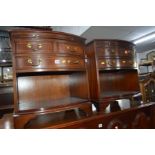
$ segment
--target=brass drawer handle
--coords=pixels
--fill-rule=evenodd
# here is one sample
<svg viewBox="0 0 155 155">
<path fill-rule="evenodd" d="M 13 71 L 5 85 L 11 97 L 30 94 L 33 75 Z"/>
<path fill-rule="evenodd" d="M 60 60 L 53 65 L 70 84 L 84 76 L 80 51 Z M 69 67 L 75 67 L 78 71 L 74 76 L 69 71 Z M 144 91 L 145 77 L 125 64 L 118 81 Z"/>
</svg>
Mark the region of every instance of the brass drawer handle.
<svg viewBox="0 0 155 155">
<path fill-rule="evenodd" d="M 42 44 L 38 44 L 38 46 L 37 47 L 39 48 L 34 48 L 32 49 L 33 45 L 30 43 L 29 42 L 26 46 L 30 49 L 34 50 L 35 51 L 42 48 L 43 47 Z"/>
<path fill-rule="evenodd" d="M 42 44 L 38 44 L 38 47 L 39 49 L 43 47 Z"/>
<path fill-rule="evenodd" d="M 28 43 L 26 46 L 31 49 L 32 48 L 32 44 Z"/>
<path fill-rule="evenodd" d="M 124 60 L 121 62 L 124 64 L 127 62 Z"/>
<path fill-rule="evenodd" d="M 69 51 L 70 47 L 70 46 L 66 46 L 66 47 Z"/>
<path fill-rule="evenodd" d="M 79 64 L 81 62 L 77 60 L 72 63 L 74 64 Z"/>
<path fill-rule="evenodd" d="M 62 63 L 65 64 L 66 62 L 66 60 L 62 60 Z"/>
<path fill-rule="evenodd" d="M 103 61 L 101 61 L 101 65 L 105 65 L 105 62 Z"/>
<path fill-rule="evenodd" d="M 33 64 L 33 62 L 31 58 L 28 58 L 27 62 L 29 63 L 27 64 L 31 64 L 33 66 L 40 66 L 42 62 L 42 61 L 39 57 L 38 62 L 38 64 Z"/>
<path fill-rule="evenodd" d="M 127 54 L 129 53 L 126 49 L 124 53 Z"/>
<path fill-rule="evenodd" d="M 32 37 L 39 37 L 39 35 L 37 34 L 33 34 Z"/>
<path fill-rule="evenodd" d="M 117 125 L 113 128 L 115 129 L 119 129 L 119 127 Z"/>
<path fill-rule="evenodd" d="M 30 58 L 26 61 L 30 64 L 33 64 L 32 59 Z"/>
</svg>

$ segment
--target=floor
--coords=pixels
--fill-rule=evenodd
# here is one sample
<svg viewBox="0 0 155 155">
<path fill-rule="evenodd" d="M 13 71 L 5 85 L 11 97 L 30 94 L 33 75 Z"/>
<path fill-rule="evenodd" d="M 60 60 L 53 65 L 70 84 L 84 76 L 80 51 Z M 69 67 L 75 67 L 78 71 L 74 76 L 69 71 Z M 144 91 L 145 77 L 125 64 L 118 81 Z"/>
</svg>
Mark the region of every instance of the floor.
<svg viewBox="0 0 155 155">
<path fill-rule="evenodd" d="M 13 129 L 13 125 L 14 127 L 13 122 L 13 118 L 12 113 L 7 114 L 3 115 L 3 116 L 0 120 L 0 129 Z"/>
</svg>

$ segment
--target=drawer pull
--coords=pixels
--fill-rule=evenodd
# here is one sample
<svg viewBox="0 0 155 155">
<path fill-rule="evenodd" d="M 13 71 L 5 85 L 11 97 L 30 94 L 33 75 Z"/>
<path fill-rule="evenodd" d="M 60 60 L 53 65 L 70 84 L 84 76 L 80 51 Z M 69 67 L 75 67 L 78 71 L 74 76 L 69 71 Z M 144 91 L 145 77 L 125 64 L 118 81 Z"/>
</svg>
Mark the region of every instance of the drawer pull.
<svg viewBox="0 0 155 155">
<path fill-rule="evenodd" d="M 33 46 L 29 43 L 28 42 L 27 47 L 31 49 L 32 47 Z"/>
<path fill-rule="evenodd" d="M 30 58 L 26 61 L 33 66 L 40 66 L 42 61 L 41 59 L 38 59 L 38 64 L 33 64 L 33 62 L 31 58 Z"/>
<path fill-rule="evenodd" d="M 79 63 L 78 59 L 77 61 L 74 61 L 73 64 L 79 64 Z"/>
<path fill-rule="evenodd" d="M 70 64 L 72 62 L 69 60 L 67 60 L 67 63 Z"/>
<path fill-rule="evenodd" d="M 101 122 L 99 125 L 98 123 L 98 128 L 103 128 L 103 124 Z"/>
<path fill-rule="evenodd" d="M 124 60 L 121 62 L 124 64 L 127 62 Z"/>
<path fill-rule="evenodd" d="M 39 35 L 37 34 L 38 35 L 34 34 L 33 33 L 32 37 L 39 37 Z"/>
<path fill-rule="evenodd" d="M 100 63 L 103 65 L 105 65 L 105 62 L 103 61 Z"/>
<path fill-rule="evenodd" d="M 38 44 L 38 47 L 39 49 L 42 48 L 42 44 Z"/>
<path fill-rule="evenodd" d="M 62 63 L 65 64 L 66 62 L 66 60 L 62 60 Z"/>
<path fill-rule="evenodd" d="M 70 46 L 66 46 L 67 49 L 70 49 Z"/>
<path fill-rule="evenodd" d="M 42 44 L 38 44 L 37 48 L 31 48 L 34 46 L 32 44 L 28 43 L 26 46 L 30 49 L 34 50 L 32 51 L 37 51 L 37 50 L 42 48 L 43 47 Z"/>
<path fill-rule="evenodd" d="M 117 126 L 114 127 L 115 129 L 119 129 L 119 127 Z"/>
<path fill-rule="evenodd" d="M 32 64 L 32 59 L 29 58 L 27 61 L 29 64 Z"/>
<path fill-rule="evenodd" d="M 129 53 L 126 49 L 124 53 L 127 54 Z"/>
</svg>

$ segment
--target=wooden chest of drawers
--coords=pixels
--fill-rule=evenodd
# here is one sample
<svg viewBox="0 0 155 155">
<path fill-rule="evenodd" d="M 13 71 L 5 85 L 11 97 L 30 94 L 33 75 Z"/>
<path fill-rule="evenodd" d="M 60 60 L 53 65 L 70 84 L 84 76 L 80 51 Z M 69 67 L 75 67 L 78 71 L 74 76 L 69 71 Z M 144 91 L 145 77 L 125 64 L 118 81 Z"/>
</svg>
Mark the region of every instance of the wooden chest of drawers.
<svg viewBox="0 0 155 155">
<path fill-rule="evenodd" d="M 127 98 L 131 99 L 133 95 L 139 92 L 139 88 L 138 77 L 136 66 L 135 55 L 134 45 L 131 43 L 126 41 L 116 40 L 104 40 L 100 39 L 102 40 L 95 40 L 87 44 L 86 52 L 88 59 L 88 69 L 90 85 L 90 95 L 93 102 L 97 103 L 98 109 L 101 110 L 105 109 L 109 102 L 121 98 Z"/>
<path fill-rule="evenodd" d="M 14 114 L 15 126 L 17 128 L 22 128 L 32 119 L 39 116 L 41 114 L 52 113 L 52 112 L 78 108 L 84 110 L 88 116 L 91 112 L 91 104 L 89 101 L 89 93 L 88 86 L 87 71 L 85 63 L 85 39 L 69 34 L 50 31 L 16 30 L 11 33 L 11 37 L 13 52 L 13 58 L 14 80 L 14 100 L 15 110 Z"/>
<path fill-rule="evenodd" d="M 115 40 L 97 40 L 94 42 L 96 50 L 95 48 L 95 51 L 97 59 L 95 60 L 99 60 L 98 63 L 100 69 L 100 67 L 103 69 L 123 69 L 130 68 L 132 69 L 136 67 L 135 64 L 135 56 L 134 45 L 131 43 L 125 41 Z"/>
</svg>

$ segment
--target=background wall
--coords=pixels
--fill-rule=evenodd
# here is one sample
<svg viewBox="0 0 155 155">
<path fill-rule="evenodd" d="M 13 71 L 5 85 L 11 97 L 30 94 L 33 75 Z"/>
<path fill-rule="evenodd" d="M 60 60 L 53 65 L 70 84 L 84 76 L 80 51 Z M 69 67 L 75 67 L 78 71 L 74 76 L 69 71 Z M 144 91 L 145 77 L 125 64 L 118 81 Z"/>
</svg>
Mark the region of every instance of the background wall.
<svg viewBox="0 0 155 155">
<path fill-rule="evenodd" d="M 141 59 L 147 59 L 147 54 L 153 51 L 155 52 L 155 49 L 150 49 L 152 50 L 144 51 L 146 52 L 136 53 L 137 57 L 137 63 L 139 64 Z M 139 72 L 144 73 L 148 72 L 147 71 L 147 67 L 143 66 L 145 67 L 141 66 Z M 152 72 L 152 68 L 150 65 L 148 68 L 149 73 L 150 72 Z"/>
</svg>

